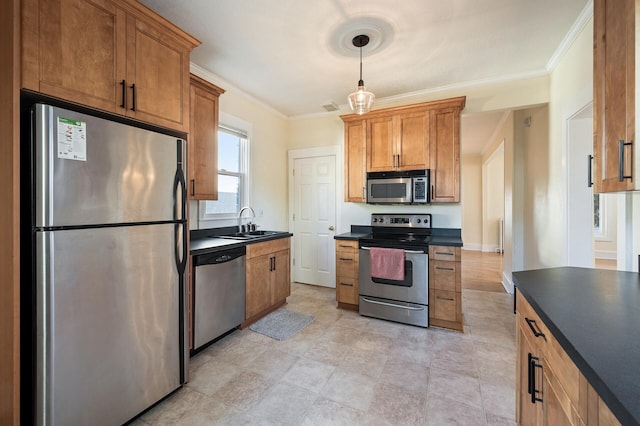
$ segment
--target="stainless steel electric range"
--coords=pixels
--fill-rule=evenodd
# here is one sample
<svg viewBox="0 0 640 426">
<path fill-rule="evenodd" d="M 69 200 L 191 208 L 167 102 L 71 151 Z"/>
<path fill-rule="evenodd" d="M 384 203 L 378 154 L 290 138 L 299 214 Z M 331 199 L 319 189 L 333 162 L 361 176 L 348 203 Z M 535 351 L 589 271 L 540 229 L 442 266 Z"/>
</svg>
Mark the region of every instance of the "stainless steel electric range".
<svg viewBox="0 0 640 426">
<path fill-rule="evenodd" d="M 428 247 L 431 236 L 431 214 L 371 214 L 371 234 L 359 239 L 359 311 L 361 315 L 384 319 L 428 328 Z M 396 264 L 401 265 L 404 256 L 404 267 L 399 266 L 397 271 L 380 270 L 380 265 Z M 394 249 L 393 251 L 377 249 Z"/>
</svg>

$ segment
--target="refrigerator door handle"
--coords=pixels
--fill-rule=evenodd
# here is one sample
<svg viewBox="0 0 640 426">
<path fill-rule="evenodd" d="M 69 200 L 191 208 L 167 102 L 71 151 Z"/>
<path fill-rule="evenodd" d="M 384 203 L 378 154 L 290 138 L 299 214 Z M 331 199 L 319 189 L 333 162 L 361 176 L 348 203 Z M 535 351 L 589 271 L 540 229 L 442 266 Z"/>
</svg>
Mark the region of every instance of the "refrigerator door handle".
<svg viewBox="0 0 640 426">
<path fill-rule="evenodd" d="M 175 175 L 173 188 L 174 192 L 174 220 L 179 220 L 183 221 L 186 220 L 186 207 L 187 189 L 184 171 L 185 157 L 184 151 L 185 147 L 183 140 L 177 139 L 177 166 Z"/>
</svg>

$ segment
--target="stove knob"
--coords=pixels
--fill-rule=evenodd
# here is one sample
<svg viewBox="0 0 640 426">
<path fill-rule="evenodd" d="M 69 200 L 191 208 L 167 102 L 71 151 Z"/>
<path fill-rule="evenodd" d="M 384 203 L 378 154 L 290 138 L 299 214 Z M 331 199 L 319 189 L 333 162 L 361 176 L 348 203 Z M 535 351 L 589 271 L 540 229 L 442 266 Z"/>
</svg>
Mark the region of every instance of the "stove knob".
<svg viewBox="0 0 640 426">
<path fill-rule="evenodd" d="M 420 222 L 421 224 L 421 220 L 419 217 L 416 222 L 419 224 Z"/>
</svg>

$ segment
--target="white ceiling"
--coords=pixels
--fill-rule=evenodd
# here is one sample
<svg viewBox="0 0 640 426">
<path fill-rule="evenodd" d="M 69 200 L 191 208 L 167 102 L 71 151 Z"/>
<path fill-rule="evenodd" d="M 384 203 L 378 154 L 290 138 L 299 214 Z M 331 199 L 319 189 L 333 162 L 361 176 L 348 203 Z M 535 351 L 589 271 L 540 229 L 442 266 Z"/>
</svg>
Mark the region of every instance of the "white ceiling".
<svg viewBox="0 0 640 426">
<path fill-rule="evenodd" d="M 359 51 L 350 44 L 352 37 L 362 33 L 371 36 L 371 43 L 363 48 L 363 77 L 366 87 L 380 99 L 486 80 L 512 79 L 547 72 L 555 53 L 586 6 L 592 4 L 587 0 L 405 0 L 394 2 L 387 0 L 191 0 L 187 2 L 171 0 L 140 0 L 203 42 L 191 54 L 191 61 L 288 117 L 295 117 L 326 112 L 322 106 L 333 101 L 346 114 L 346 97 L 356 88 L 359 77 Z M 463 154 L 479 153 L 478 144 L 468 139 L 482 133 L 491 136 L 502 114 L 494 113 L 473 121 L 482 128 L 464 130 L 472 116 L 463 116 Z"/>
</svg>

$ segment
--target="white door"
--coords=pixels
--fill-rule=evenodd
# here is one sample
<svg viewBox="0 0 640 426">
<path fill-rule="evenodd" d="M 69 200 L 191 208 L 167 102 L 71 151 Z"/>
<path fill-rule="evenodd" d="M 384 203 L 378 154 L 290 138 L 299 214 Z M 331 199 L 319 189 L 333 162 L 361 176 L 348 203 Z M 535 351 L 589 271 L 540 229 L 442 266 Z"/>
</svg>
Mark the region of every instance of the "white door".
<svg viewBox="0 0 640 426">
<path fill-rule="evenodd" d="M 335 265 L 334 242 L 336 214 L 335 209 L 336 196 L 335 191 L 335 171 L 336 157 L 331 155 L 318 157 L 300 158 L 294 160 L 294 214 L 293 245 L 294 249 L 293 280 L 297 282 L 320 285 L 330 287 L 335 287 Z"/>
<path fill-rule="evenodd" d="M 593 153 L 592 140 L 593 133 L 592 126 L 592 108 L 590 105 L 568 120 L 568 152 L 567 156 L 568 194 L 567 230 L 568 250 L 568 257 L 567 262 L 568 266 L 585 267 L 593 267 L 594 262 L 593 247 L 593 190 L 588 185 L 588 155 Z"/>
</svg>

